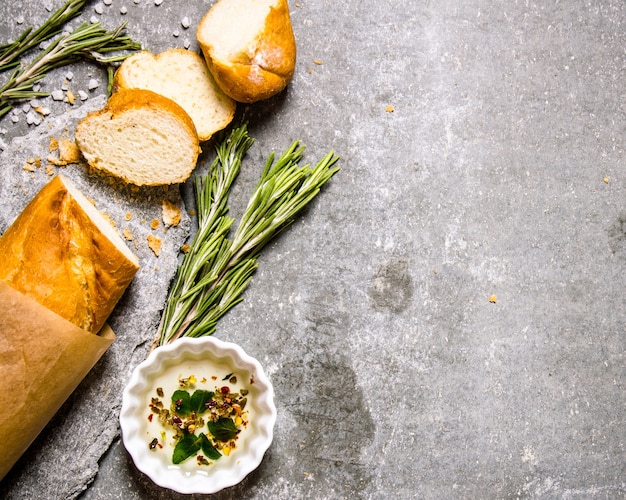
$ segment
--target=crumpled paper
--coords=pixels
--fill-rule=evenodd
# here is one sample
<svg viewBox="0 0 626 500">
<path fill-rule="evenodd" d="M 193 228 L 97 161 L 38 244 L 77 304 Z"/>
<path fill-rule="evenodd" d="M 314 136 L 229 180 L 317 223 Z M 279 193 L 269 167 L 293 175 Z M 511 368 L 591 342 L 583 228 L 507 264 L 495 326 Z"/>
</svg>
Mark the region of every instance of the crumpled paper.
<svg viewBox="0 0 626 500">
<path fill-rule="evenodd" d="M 107 325 L 97 335 L 83 330 L 0 281 L 0 372 L 0 420 L 10 424 L 0 426 L 0 439 L 3 449 L 0 459 L 0 478 L 4 477 L 108 348 L 116 336 Z"/>
</svg>

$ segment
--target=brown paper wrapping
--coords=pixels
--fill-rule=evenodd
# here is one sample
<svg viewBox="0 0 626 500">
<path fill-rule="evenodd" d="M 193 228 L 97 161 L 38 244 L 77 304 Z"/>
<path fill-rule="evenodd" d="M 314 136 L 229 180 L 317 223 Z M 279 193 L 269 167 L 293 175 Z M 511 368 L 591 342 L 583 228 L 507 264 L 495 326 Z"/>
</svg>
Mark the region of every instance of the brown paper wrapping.
<svg viewBox="0 0 626 500">
<path fill-rule="evenodd" d="M 115 338 L 113 331 L 106 325 L 97 335 L 83 330 L 0 281 L 0 423 L 0 445 L 2 449 L 0 456 L 0 480 L 5 476 L 108 348 Z"/>
</svg>

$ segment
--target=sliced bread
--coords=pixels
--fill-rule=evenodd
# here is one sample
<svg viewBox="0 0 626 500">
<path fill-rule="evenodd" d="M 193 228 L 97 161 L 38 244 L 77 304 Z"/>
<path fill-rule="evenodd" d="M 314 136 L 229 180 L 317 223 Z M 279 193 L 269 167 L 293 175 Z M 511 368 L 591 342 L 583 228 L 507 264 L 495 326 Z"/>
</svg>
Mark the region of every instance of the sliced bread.
<svg viewBox="0 0 626 500">
<path fill-rule="evenodd" d="M 138 260 L 110 224 L 75 186 L 64 175 L 58 175 L 43 187 L 0 238 L 0 280 L 86 331 L 97 333 L 101 328 L 128 286 L 139 268 Z"/>
<path fill-rule="evenodd" d="M 89 113 L 77 126 L 75 138 L 77 144 L 90 166 L 118 177 L 132 184 L 152 186 L 181 183 L 188 179 L 196 164 L 200 150 L 198 136 L 192 120 L 183 108 L 167 97 L 145 89 L 121 89 L 114 93 L 102 109 Z"/>
<path fill-rule="evenodd" d="M 220 89 L 210 72 L 202 56 L 189 50 L 174 48 L 155 55 L 147 51 L 141 51 L 126 58 L 114 75 L 114 90 L 125 88 L 138 88 L 150 90 L 169 98 L 176 102 L 187 112 L 194 122 L 200 141 L 207 141 L 218 131 L 226 127 L 233 119 L 236 103 Z"/>
<path fill-rule="evenodd" d="M 284 89 L 291 80 L 295 70 L 296 54 L 296 45 L 287 0 L 219 0 L 209 10 L 199 24 L 196 35 L 210 71 L 218 84 L 230 97 L 239 102 L 250 103 L 271 97 Z"/>
</svg>

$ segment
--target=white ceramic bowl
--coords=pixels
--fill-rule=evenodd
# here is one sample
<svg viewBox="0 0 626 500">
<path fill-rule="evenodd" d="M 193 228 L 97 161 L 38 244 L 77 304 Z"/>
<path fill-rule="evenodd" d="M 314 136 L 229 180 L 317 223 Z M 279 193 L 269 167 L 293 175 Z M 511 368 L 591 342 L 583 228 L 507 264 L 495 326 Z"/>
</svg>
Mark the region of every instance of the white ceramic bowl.
<svg viewBox="0 0 626 500">
<path fill-rule="evenodd" d="M 248 355 L 236 344 L 222 341 L 214 337 L 182 338 L 151 352 L 147 359 L 136 367 L 124 391 L 120 419 L 123 442 L 136 467 L 158 485 L 185 494 L 197 493 L 210 494 L 239 483 L 260 464 L 273 439 L 273 429 L 276 419 L 276 410 L 273 400 L 273 388 L 258 361 Z M 245 409 L 249 415 L 249 423 L 240 433 L 236 448 L 227 456 L 222 457 L 208 466 L 198 466 L 193 458 L 174 466 L 171 460 L 171 449 L 151 450 L 149 444 L 155 432 L 153 425 L 159 425 L 156 418 L 149 420 L 151 398 L 156 395 L 156 387 L 166 385 L 173 377 L 175 386 L 179 377 L 185 377 L 192 374 L 198 378 L 218 376 L 214 383 L 222 384 L 220 374 L 235 373 L 239 382 L 249 390 Z"/>
</svg>

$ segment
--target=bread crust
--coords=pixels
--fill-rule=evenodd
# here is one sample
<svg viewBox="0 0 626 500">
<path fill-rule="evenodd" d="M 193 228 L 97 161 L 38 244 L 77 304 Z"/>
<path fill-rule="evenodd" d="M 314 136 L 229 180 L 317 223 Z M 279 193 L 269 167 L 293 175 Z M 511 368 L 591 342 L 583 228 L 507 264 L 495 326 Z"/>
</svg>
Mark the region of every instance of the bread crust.
<svg viewBox="0 0 626 500">
<path fill-rule="evenodd" d="M 196 33 L 197 39 L 209 68 L 218 85 L 223 89 L 225 93 L 238 102 L 251 103 L 271 97 L 279 93 L 289 84 L 295 71 L 296 53 L 296 43 L 291 21 L 287 0 L 278 0 L 275 5 L 271 6 L 262 30 L 257 35 L 252 43 L 242 48 L 231 60 L 224 60 L 217 57 L 209 26 L 213 9 L 219 8 L 221 3 L 230 0 L 219 0 L 207 13 L 200 22 Z M 237 19 L 232 19 L 233 24 L 237 23 Z M 226 25 L 224 29 L 229 29 Z"/>
<path fill-rule="evenodd" d="M 129 89 L 123 88 L 113 94 L 102 109 L 91 112 L 77 124 L 75 138 L 76 142 L 87 162 L 93 167 L 107 172 L 133 184 L 153 186 L 180 183 L 186 181 L 195 167 L 200 150 L 198 135 L 193 121 L 180 105 L 166 97 L 146 89 Z M 160 157 L 154 159 L 155 163 L 142 165 L 143 169 L 151 172 L 134 172 L 130 165 L 140 147 L 152 147 L 132 140 L 133 126 L 155 127 L 154 123 L 137 122 L 131 115 L 134 111 L 152 113 L 155 119 L 161 117 L 176 120 L 176 131 L 181 137 L 171 139 L 159 138 L 156 147 L 161 146 L 164 157 L 166 152 L 176 150 L 185 158 L 178 163 L 165 165 Z M 128 120 L 131 125 L 128 130 L 119 130 L 117 138 L 128 143 L 124 155 L 128 157 L 128 165 L 111 164 L 108 157 L 111 150 L 110 144 L 94 144 L 94 133 L 105 132 L 105 128 L 111 124 L 123 122 L 127 115 L 132 117 Z"/>
<path fill-rule="evenodd" d="M 14 289 L 31 298 L 70 322 L 89 332 L 97 333 L 103 326 L 139 268 L 138 261 L 129 259 L 129 249 L 120 249 L 121 240 L 115 242 L 100 229 L 106 220 L 96 221 L 81 205 L 71 191 L 69 182 L 63 175 L 59 175 L 43 187 L 0 238 L 0 278 Z"/>
<path fill-rule="evenodd" d="M 172 48 L 156 54 L 146 50 L 136 53 L 125 59 L 122 64 L 115 73 L 113 83 L 113 93 L 130 88 L 140 88 L 152 91 L 171 99 L 182 107 L 193 120 L 200 142 L 208 140 L 218 131 L 226 127 L 233 119 L 236 108 L 235 102 L 217 84 L 209 70 L 203 57 L 197 53 L 180 48 Z M 194 96 L 195 102 L 191 103 L 185 101 L 183 91 L 188 83 L 185 79 L 180 79 L 180 75 L 167 75 L 168 68 L 163 66 L 165 61 L 173 57 L 180 58 L 182 64 L 190 64 L 203 72 L 187 76 L 194 77 L 210 91 L 212 102 L 199 101 L 200 96 Z M 147 81 L 138 82 L 136 77 L 132 75 L 133 71 L 138 72 L 149 70 L 161 70 L 165 76 L 175 81 L 175 85 L 171 86 L 167 92 L 156 82 L 150 80 L 149 74 L 143 76 Z M 217 110 L 205 110 L 206 106 L 215 106 Z M 193 106 L 198 106 L 200 111 L 193 110 Z M 193 88 L 193 84 L 189 84 L 189 89 Z"/>
</svg>

